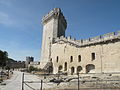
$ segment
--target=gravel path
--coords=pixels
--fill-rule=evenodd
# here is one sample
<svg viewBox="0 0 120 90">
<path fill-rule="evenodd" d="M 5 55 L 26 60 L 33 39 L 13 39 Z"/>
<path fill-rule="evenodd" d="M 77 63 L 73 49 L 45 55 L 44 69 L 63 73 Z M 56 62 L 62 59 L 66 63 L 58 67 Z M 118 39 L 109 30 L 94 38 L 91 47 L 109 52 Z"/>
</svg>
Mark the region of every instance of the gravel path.
<svg viewBox="0 0 120 90">
<path fill-rule="evenodd" d="M 13 76 L 9 79 L 3 82 L 4 83 L 7 85 L 0 85 L 0 90 L 22 90 L 22 77 L 23 73 L 18 71 L 14 71 L 14 72 Z M 35 84 L 32 83 L 27 84 L 29 85 L 34 89 L 30 89 L 27 85 L 24 85 L 24 90 L 32 90 L 37 89 L 35 90 L 40 90 L 40 83 L 33 83 Z M 40 82 L 40 78 L 34 75 L 28 75 L 30 74 L 26 75 L 25 76 L 25 81 L 36 81 Z"/>
<path fill-rule="evenodd" d="M 20 72 L 15 71 L 12 77 L 9 79 L 3 82 L 4 83 L 7 85 L 0 85 L 0 90 L 21 90 L 21 79 L 22 73 Z"/>
<path fill-rule="evenodd" d="M 116 82 L 102 83 L 99 82 L 99 83 L 95 85 L 93 81 L 93 83 L 91 82 L 86 82 L 80 85 L 80 90 L 120 90 L 120 82 Z M 18 71 L 14 71 L 14 72 L 13 76 L 9 79 L 3 82 L 4 83 L 7 85 L 0 85 L 0 90 L 22 90 L 22 77 L 23 73 Z M 46 82 L 50 80 L 46 80 L 50 78 L 48 76 L 45 81 L 44 79 L 43 88 L 43 90 L 77 90 L 77 80 L 76 83 L 71 81 L 72 82 L 63 82 L 59 84 L 57 83 L 48 82 L 50 83 Z M 41 84 L 40 82 L 42 81 L 40 80 L 44 78 L 42 76 L 38 77 L 38 76 L 26 73 L 25 72 L 24 80 L 30 83 L 23 84 L 25 85 L 24 86 L 24 90 L 40 90 Z M 106 89 L 92 89 L 95 87 L 100 88 L 100 87 L 105 88 L 106 86 Z M 110 89 L 111 86 L 114 89 Z M 118 80 L 119 80 L 118 76 L 117 79 Z M 87 88 L 88 86 L 89 88 L 89 89 Z M 32 83 L 35 82 L 37 83 Z M 115 79 L 114 77 L 113 79 Z M 72 89 L 73 88 L 75 89 Z"/>
</svg>

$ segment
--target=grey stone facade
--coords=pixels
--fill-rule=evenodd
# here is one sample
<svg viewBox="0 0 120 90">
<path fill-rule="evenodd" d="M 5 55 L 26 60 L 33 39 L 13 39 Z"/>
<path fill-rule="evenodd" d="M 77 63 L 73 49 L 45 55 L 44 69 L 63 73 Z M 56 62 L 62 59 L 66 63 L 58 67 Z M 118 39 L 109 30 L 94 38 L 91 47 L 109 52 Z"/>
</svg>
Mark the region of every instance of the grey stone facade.
<svg viewBox="0 0 120 90">
<path fill-rule="evenodd" d="M 25 67 L 28 68 L 29 64 L 32 62 L 34 62 L 34 57 L 27 56 L 26 59 L 25 63 Z"/>
</svg>

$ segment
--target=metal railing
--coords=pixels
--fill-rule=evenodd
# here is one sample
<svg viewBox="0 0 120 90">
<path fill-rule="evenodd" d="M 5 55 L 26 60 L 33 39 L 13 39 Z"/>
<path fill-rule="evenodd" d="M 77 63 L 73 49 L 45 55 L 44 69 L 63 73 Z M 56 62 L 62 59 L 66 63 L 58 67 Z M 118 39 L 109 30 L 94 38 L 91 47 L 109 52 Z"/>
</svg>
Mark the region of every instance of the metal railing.
<svg viewBox="0 0 120 90">
<path fill-rule="evenodd" d="M 61 83 L 69 83 L 69 86 L 65 86 L 67 87 L 63 89 L 61 86 L 60 86 L 58 90 L 120 90 L 120 73 L 112 73 L 113 76 L 112 77 L 110 73 L 105 73 L 103 74 L 99 73 L 83 74 L 87 76 L 83 76 L 82 77 L 83 73 L 78 73 L 75 75 L 68 76 L 61 74 L 48 74 L 50 75 L 46 74 L 24 74 L 23 72 L 22 81 L 22 90 L 25 90 L 25 85 L 31 89 L 29 90 L 43 90 L 43 88 L 45 84 L 50 84 L 52 80 L 54 80 L 55 77 L 56 79 L 57 80 L 52 82 L 53 84 L 57 84 L 58 87 L 60 84 Z M 42 75 L 44 78 L 45 79 L 41 79 L 38 81 L 28 81 L 24 79 L 25 75 L 36 75 L 41 77 Z M 39 89 L 36 89 L 31 86 L 33 85 L 28 85 L 31 83 L 39 83 Z M 101 75 L 101 77 L 104 75 L 107 75 L 103 78 L 101 78 L 100 78 L 95 75 Z M 113 75 L 115 74 L 119 74 L 119 77 Z M 49 89 L 45 89 L 44 87 L 44 90 L 48 90 Z M 94 76 L 89 76 L 89 75 L 93 75 Z M 45 80 L 48 79 L 48 81 Z M 64 79 L 69 79 L 67 80 Z M 54 90 L 56 90 L 55 88 Z M 113 78 L 114 77 L 116 78 Z M 66 81 L 63 81 L 64 80 Z"/>
</svg>

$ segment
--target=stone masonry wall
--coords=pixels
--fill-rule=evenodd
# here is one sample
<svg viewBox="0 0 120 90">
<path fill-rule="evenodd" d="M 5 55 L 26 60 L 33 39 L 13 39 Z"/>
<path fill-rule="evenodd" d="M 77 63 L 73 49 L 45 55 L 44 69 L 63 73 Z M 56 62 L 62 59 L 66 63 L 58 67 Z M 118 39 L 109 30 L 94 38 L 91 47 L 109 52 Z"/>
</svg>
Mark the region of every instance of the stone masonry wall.
<svg viewBox="0 0 120 90">
<path fill-rule="evenodd" d="M 119 39 L 120 34 L 119 30 L 117 33 L 112 33 L 100 36 L 100 38 L 97 38 L 99 37 L 89 39 L 86 43 L 84 39 L 82 43 L 81 40 L 78 41 L 68 38 L 67 39 L 62 37 L 58 39 L 55 42 L 57 43 L 52 44 L 51 55 L 52 60 L 54 68 L 54 72 L 52 73 L 57 73 L 58 71 L 59 66 L 62 66 L 62 72 L 69 72 L 67 73 L 71 74 L 71 67 L 74 67 L 74 73 L 77 73 L 77 67 L 80 66 L 82 67 L 82 71 L 81 69 L 80 73 L 86 73 L 87 71 L 86 66 L 90 64 L 94 65 L 95 67 L 95 71 L 94 69 L 93 73 L 97 73 L 120 72 L 120 65 L 119 67 L 120 59 L 120 43 Z M 95 60 L 92 60 L 92 56 L 90 55 L 93 53 L 95 53 Z M 78 62 L 78 56 L 81 55 L 81 60 L 82 61 Z M 67 71 L 63 70 L 65 69 L 65 62 L 67 62 Z M 70 57 L 73 56 L 73 62 L 70 62 Z M 58 63 L 56 60 L 58 55 Z M 79 42 L 81 43 L 78 43 Z"/>
</svg>

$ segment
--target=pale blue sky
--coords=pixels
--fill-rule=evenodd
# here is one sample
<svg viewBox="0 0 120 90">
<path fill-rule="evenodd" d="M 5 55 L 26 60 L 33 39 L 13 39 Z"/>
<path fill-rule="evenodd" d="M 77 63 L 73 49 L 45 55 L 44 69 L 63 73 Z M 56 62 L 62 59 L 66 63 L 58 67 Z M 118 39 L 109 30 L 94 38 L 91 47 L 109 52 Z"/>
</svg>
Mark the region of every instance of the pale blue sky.
<svg viewBox="0 0 120 90">
<path fill-rule="evenodd" d="M 42 26 L 41 21 L 42 17 L 52 9 L 56 7 L 61 8 L 62 11 L 67 20 L 68 26 L 66 32 L 66 36 L 70 35 L 75 38 L 78 39 L 93 37 L 99 35 L 120 30 L 120 0 L 0 0 L 0 50 L 7 51 L 8 51 L 10 57 L 17 60 L 25 60 L 26 55 L 27 56 L 31 56 L 35 57 L 35 60 L 40 60 L 40 56 L 42 35 Z"/>
</svg>

